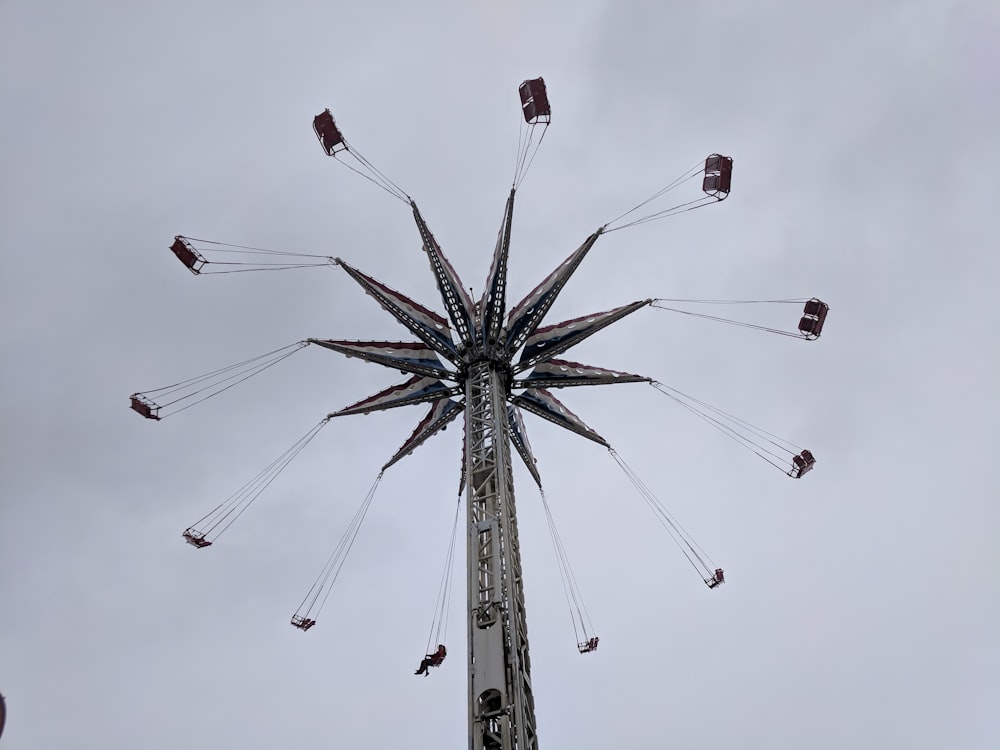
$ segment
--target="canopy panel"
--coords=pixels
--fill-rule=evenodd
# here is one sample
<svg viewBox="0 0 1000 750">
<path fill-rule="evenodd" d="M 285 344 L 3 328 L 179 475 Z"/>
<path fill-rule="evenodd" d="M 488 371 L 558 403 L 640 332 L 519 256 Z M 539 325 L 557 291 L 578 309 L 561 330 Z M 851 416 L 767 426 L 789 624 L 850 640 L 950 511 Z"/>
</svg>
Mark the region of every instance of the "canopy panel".
<svg viewBox="0 0 1000 750">
<path fill-rule="evenodd" d="M 537 388 L 531 388 L 511 400 L 513 404 L 522 408 L 599 444 L 606 447 L 610 447 L 607 441 L 585 423 L 545 389 Z"/>
<path fill-rule="evenodd" d="M 338 258 L 337 263 L 374 298 L 378 301 L 380 305 L 422 341 L 439 353 L 453 361 L 457 361 L 457 353 L 448 323 L 445 318 L 347 264 Z"/>
<path fill-rule="evenodd" d="M 412 433 L 388 462 L 382 468 L 383 472 L 406 456 L 411 454 L 415 449 L 439 431 L 443 431 L 464 409 L 464 403 L 455 401 L 449 398 L 442 398 L 433 403 L 425 416 L 417 425 Z"/>
<path fill-rule="evenodd" d="M 449 387 L 439 380 L 430 377 L 414 376 L 403 383 L 391 386 L 369 397 L 328 415 L 332 417 L 372 412 L 439 399 L 443 397 L 461 394 L 463 389 L 459 386 Z"/>
<path fill-rule="evenodd" d="M 498 238 L 491 266 L 484 287 L 484 293 L 479 306 L 481 311 L 481 341 L 484 347 L 492 349 L 501 338 L 506 308 L 506 286 L 508 257 L 515 190 L 512 189 L 507 201 L 503 222 Z"/>
<path fill-rule="evenodd" d="M 507 404 L 507 410 L 509 430 L 512 443 L 540 490 L 542 486 L 537 466 L 537 462 L 533 455 L 527 436 L 521 411 L 512 404 Z"/>
<path fill-rule="evenodd" d="M 651 299 L 631 303 L 615 309 L 569 320 L 539 329 L 525 342 L 525 346 L 515 372 L 521 371 L 563 352 L 602 329 L 637 310 L 651 303 Z"/>
<path fill-rule="evenodd" d="M 644 376 L 587 365 L 575 362 L 557 359 L 551 359 L 538 364 L 530 374 L 514 381 L 514 388 L 549 387 L 563 387 L 620 383 L 651 382 L 651 379 Z"/>
<path fill-rule="evenodd" d="M 424 376 L 436 378 L 455 379 L 456 375 L 447 369 L 440 361 L 433 349 L 422 343 L 410 342 L 330 340 L 326 339 L 309 339 L 309 342 L 344 354 L 348 357 L 356 357 L 394 369 Z"/>
<path fill-rule="evenodd" d="M 472 346 L 475 321 L 475 306 L 457 273 L 449 262 L 424 221 L 415 203 L 411 201 L 412 211 L 423 241 L 423 247 L 428 256 L 442 299 L 462 344 L 466 347 Z"/>
<path fill-rule="evenodd" d="M 555 270 L 509 312 L 507 330 L 507 350 L 512 356 L 534 332 L 575 270 L 603 232 L 603 227 L 594 233 Z"/>
</svg>

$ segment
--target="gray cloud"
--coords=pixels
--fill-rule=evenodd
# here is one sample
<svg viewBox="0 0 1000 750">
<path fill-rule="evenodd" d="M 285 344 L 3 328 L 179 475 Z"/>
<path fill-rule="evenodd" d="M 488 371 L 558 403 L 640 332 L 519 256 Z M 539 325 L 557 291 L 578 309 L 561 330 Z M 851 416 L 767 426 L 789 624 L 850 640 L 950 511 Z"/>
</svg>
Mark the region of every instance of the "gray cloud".
<svg viewBox="0 0 1000 750">
<path fill-rule="evenodd" d="M 0 685 L 10 712 L 3 742 L 12 749 L 273 747 L 294 744 L 461 746 L 466 740 L 461 570 L 450 623 L 451 660 L 429 680 L 412 679 L 429 624 L 455 506 L 461 430 L 449 430 L 388 472 L 319 626 L 303 636 L 286 623 L 381 466 L 411 431 L 418 409 L 334 421 L 216 547 L 195 553 L 179 533 L 287 447 L 323 415 L 391 383 L 391 373 L 312 348 L 222 397 L 155 425 L 126 410 L 127 396 L 308 337 L 405 337 L 345 275 L 326 271 L 192 278 L 166 249 L 174 234 L 338 255 L 429 305 L 439 306 L 406 209 L 322 156 L 308 125 L 328 105 L 353 143 L 415 198 L 460 275 L 480 290 L 513 170 L 520 80 L 545 75 L 555 120 L 518 198 L 509 278 L 514 302 L 594 230 L 714 150 L 734 155 L 734 194 L 722 205 L 603 237 L 551 314 L 553 321 L 647 297 L 742 298 L 820 296 L 833 306 L 825 336 L 812 345 L 647 310 L 586 342 L 574 359 L 651 375 L 814 449 L 820 463 L 802 482 L 790 481 L 644 385 L 566 393 L 564 401 L 610 441 L 727 571 L 727 586 L 707 592 L 603 450 L 534 419 L 527 425 L 550 501 L 602 643 L 598 654 L 577 655 L 538 498 L 516 468 L 534 683 L 542 747 L 989 748 L 999 733 L 1000 608 L 996 455 L 998 340 L 992 328 L 999 261 L 996 12 L 981 2 L 710 5 L 469 3 L 119 4 L 6 3 L 1 15 L 0 212 L 3 448 L 0 458 Z"/>
</svg>

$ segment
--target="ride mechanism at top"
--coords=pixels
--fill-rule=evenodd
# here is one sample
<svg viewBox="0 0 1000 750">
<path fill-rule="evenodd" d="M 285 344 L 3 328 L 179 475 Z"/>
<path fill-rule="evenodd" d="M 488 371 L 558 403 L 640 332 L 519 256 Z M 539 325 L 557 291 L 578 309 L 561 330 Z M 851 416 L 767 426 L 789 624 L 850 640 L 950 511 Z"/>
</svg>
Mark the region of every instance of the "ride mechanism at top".
<svg viewBox="0 0 1000 750">
<path fill-rule="evenodd" d="M 408 341 L 367 341 L 309 338 L 165 387 L 133 393 L 130 407 L 149 420 L 160 420 L 230 389 L 305 348 L 324 348 L 403 372 L 409 378 L 326 416 L 272 463 L 182 533 L 194 548 L 210 548 L 333 418 L 420 404 L 428 408 L 410 435 L 384 465 L 290 622 L 301 631 L 311 630 L 331 592 L 373 500 L 384 472 L 462 415 L 465 429 L 458 502 L 424 658 L 417 675 L 442 665 L 446 656 L 447 616 L 462 494 L 466 499 L 468 716 L 471 750 L 530 750 L 538 746 L 511 462 L 516 452 L 537 486 L 550 530 L 579 653 L 594 653 L 599 643 L 545 494 L 522 416 L 525 410 L 606 448 L 708 588 L 715 589 L 726 581 L 724 573 L 609 443 L 554 396 L 553 389 L 628 383 L 647 383 L 790 477 L 800 478 L 815 466 L 814 454 L 735 415 L 646 376 L 558 358 L 576 344 L 640 309 L 650 307 L 807 340 L 819 338 L 830 308 L 819 299 L 741 300 L 643 299 L 590 315 L 542 326 L 543 320 L 577 268 L 604 234 L 724 201 L 731 191 L 733 159 L 713 153 L 636 206 L 594 230 L 563 262 L 516 305 L 507 305 L 507 270 L 515 196 L 551 122 L 551 109 L 544 80 L 525 80 L 519 87 L 523 118 L 513 179 L 482 295 L 475 300 L 452 267 L 412 198 L 349 144 L 328 109 L 316 116 L 312 125 L 325 153 L 408 205 L 443 301 L 444 316 L 413 300 L 338 258 L 176 236 L 170 249 L 194 275 L 318 267 L 340 268 L 414 337 Z M 804 304 L 797 329 L 787 330 L 758 322 L 707 314 L 705 306 L 776 306 Z"/>
</svg>

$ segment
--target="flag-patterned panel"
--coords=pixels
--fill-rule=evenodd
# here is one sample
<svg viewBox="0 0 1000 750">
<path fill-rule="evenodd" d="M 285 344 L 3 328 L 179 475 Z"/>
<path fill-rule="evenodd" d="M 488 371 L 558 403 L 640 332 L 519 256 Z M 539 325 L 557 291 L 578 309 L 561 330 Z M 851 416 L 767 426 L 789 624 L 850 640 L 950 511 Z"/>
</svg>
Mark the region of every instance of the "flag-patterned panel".
<svg viewBox="0 0 1000 750">
<path fill-rule="evenodd" d="M 394 385 L 358 402 L 333 413 L 329 416 L 343 416 L 381 410 L 438 399 L 443 397 L 462 394 L 462 386 L 448 387 L 439 380 L 429 377 L 415 376 L 401 384 Z"/>
<path fill-rule="evenodd" d="M 507 410 L 509 430 L 512 444 L 539 488 L 542 486 L 536 460 L 533 455 L 527 436 L 521 411 L 512 404 L 507 404 Z"/>
<path fill-rule="evenodd" d="M 515 380 L 513 386 L 517 388 L 546 387 L 546 388 L 621 383 L 650 382 L 651 379 L 643 376 L 604 368 L 600 368 L 575 362 L 557 359 L 551 359 L 540 363 L 526 376 Z"/>
<path fill-rule="evenodd" d="M 448 398 L 442 398 L 433 403 L 429 411 L 416 427 L 412 433 L 388 462 L 382 468 L 383 472 L 406 456 L 411 454 L 415 449 L 439 431 L 443 431 L 449 423 L 455 419 L 464 410 L 464 404 Z"/>
<path fill-rule="evenodd" d="M 416 336 L 439 353 L 455 361 L 457 357 L 457 351 L 453 342 L 449 325 L 445 318 L 338 259 L 338 264 L 393 316 Z"/>
<path fill-rule="evenodd" d="M 504 318 L 506 303 L 506 290 L 507 268 L 515 190 L 512 189 L 506 205 L 503 223 L 498 238 L 490 270 L 485 283 L 483 296 L 479 306 L 481 311 L 481 328 L 480 333 L 482 345 L 491 349 L 503 333 Z"/>
<path fill-rule="evenodd" d="M 441 362 L 433 349 L 423 343 L 412 342 L 356 341 L 317 339 L 310 339 L 309 342 L 344 354 L 348 357 L 356 357 L 394 369 L 435 378 L 455 379 L 455 374 L 449 371 Z"/>
<path fill-rule="evenodd" d="M 475 306 L 457 273 L 451 265 L 433 236 L 419 212 L 415 203 L 411 202 L 414 217 L 422 238 L 424 249 L 427 254 L 445 306 L 462 343 L 466 346 L 472 346 L 475 324 Z"/>
<path fill-rule="evenodd" d="M 581 420 L 544 388 L 529 389 L 512 399 L 513 404 L 606 447 L 610 447 L 606 440 Z"/>
<path fill-rule="evenodd" d="M 517 305 L 509 312 L 507 328 L 507 353 L 513 355 L 535 330 L 572 274 L 597 240 L 603 230 L 599 230 L 592 235 L 558 267 Z"/>
<path fill-rule="evenodd" d="M 615 309 L 569 320 L 539 329 L 527 340 L 515 373 L 533 365 L 557 355 L 565 351 L 598 331 L 631 313 L 649 304 L 652 300 L 644 300 L 635 302 Z"/>
</svg>

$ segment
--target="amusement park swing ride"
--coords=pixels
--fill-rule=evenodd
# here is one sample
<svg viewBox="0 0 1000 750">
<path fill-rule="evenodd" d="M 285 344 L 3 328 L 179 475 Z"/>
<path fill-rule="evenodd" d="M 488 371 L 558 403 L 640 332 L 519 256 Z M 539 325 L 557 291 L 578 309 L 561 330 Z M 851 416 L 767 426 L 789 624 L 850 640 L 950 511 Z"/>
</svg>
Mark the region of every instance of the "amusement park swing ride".
<svg viewBox="0 0 1000 750">
<path fill-rule="evenodd" d="M 458 504 L 427 649 L 417 674 L 442 665 L 447 653 L 441 634 L 447 615 L 462 496 L 464 491 L 467 548 L 468 718 L 471 750 L 532 750 L 538 747 L 512 472 L 513 453 L 517 454 L 538 488 L 561 574 L 579 653 L 592 653 L 599 643 L 544 492 L 525 426 L 526 411 L 606 448 L 709 590 L 726 582 L 724 573 L 606 440 L 555 397 L 554 389 L 645 382 L 791 478 L 801 478 L 815 466 L 813 453 L 720 408 L 646 376 L 594 366 L 559 358 L 576 344 L 646 306 L 810 341 L 821 335 L 830 307 L 819 299 L 739 300 L 643 299 L 597 313 L 543 326 L 542 321 L 580 264 L 604 234 L 719 203 L 731 193 L 733 159 L 714 153 L 626 212 L 601 226 L 516 305 L 507 305 L 507 269 L 515 196 L 551 123 L 551 109 L 543 78 L 524 81 L 519 88 L 523 120 L 514 176 L 482 296 L 475 300 L 444 254 L 413 199 L 347 141 L 328 109 L 314 117 L 313 128 L 324 152 L 401 201 L 410 209 L 443 302 L 444 315 L 415 301 L 339 258 L 235 245 L 177 235 L 169 249 L 195 275 L 324 267 L 341 269 L 414 337 L 408 341 L 366 341 L 310 338 L 168 386 L 131 394 L 131 408 L 149 420 L 161 420 L 224 392 L 308 347 L 319 347 L 399 371 L 409 378 L 326 416 L 268 466 L 182 533 L 183 539 L 197 550 L 212 547 L 333 418 L 422 404 L 428 408 L 413 431 L 383 467 L 290 622 L 301 631 L 312 630 L 340 574 L 385 471 L 462 415 L 464 435 Z M 796 329 L 786 330 L 706 311 L 789 304 L 803 307 Z"/>
</svg>

